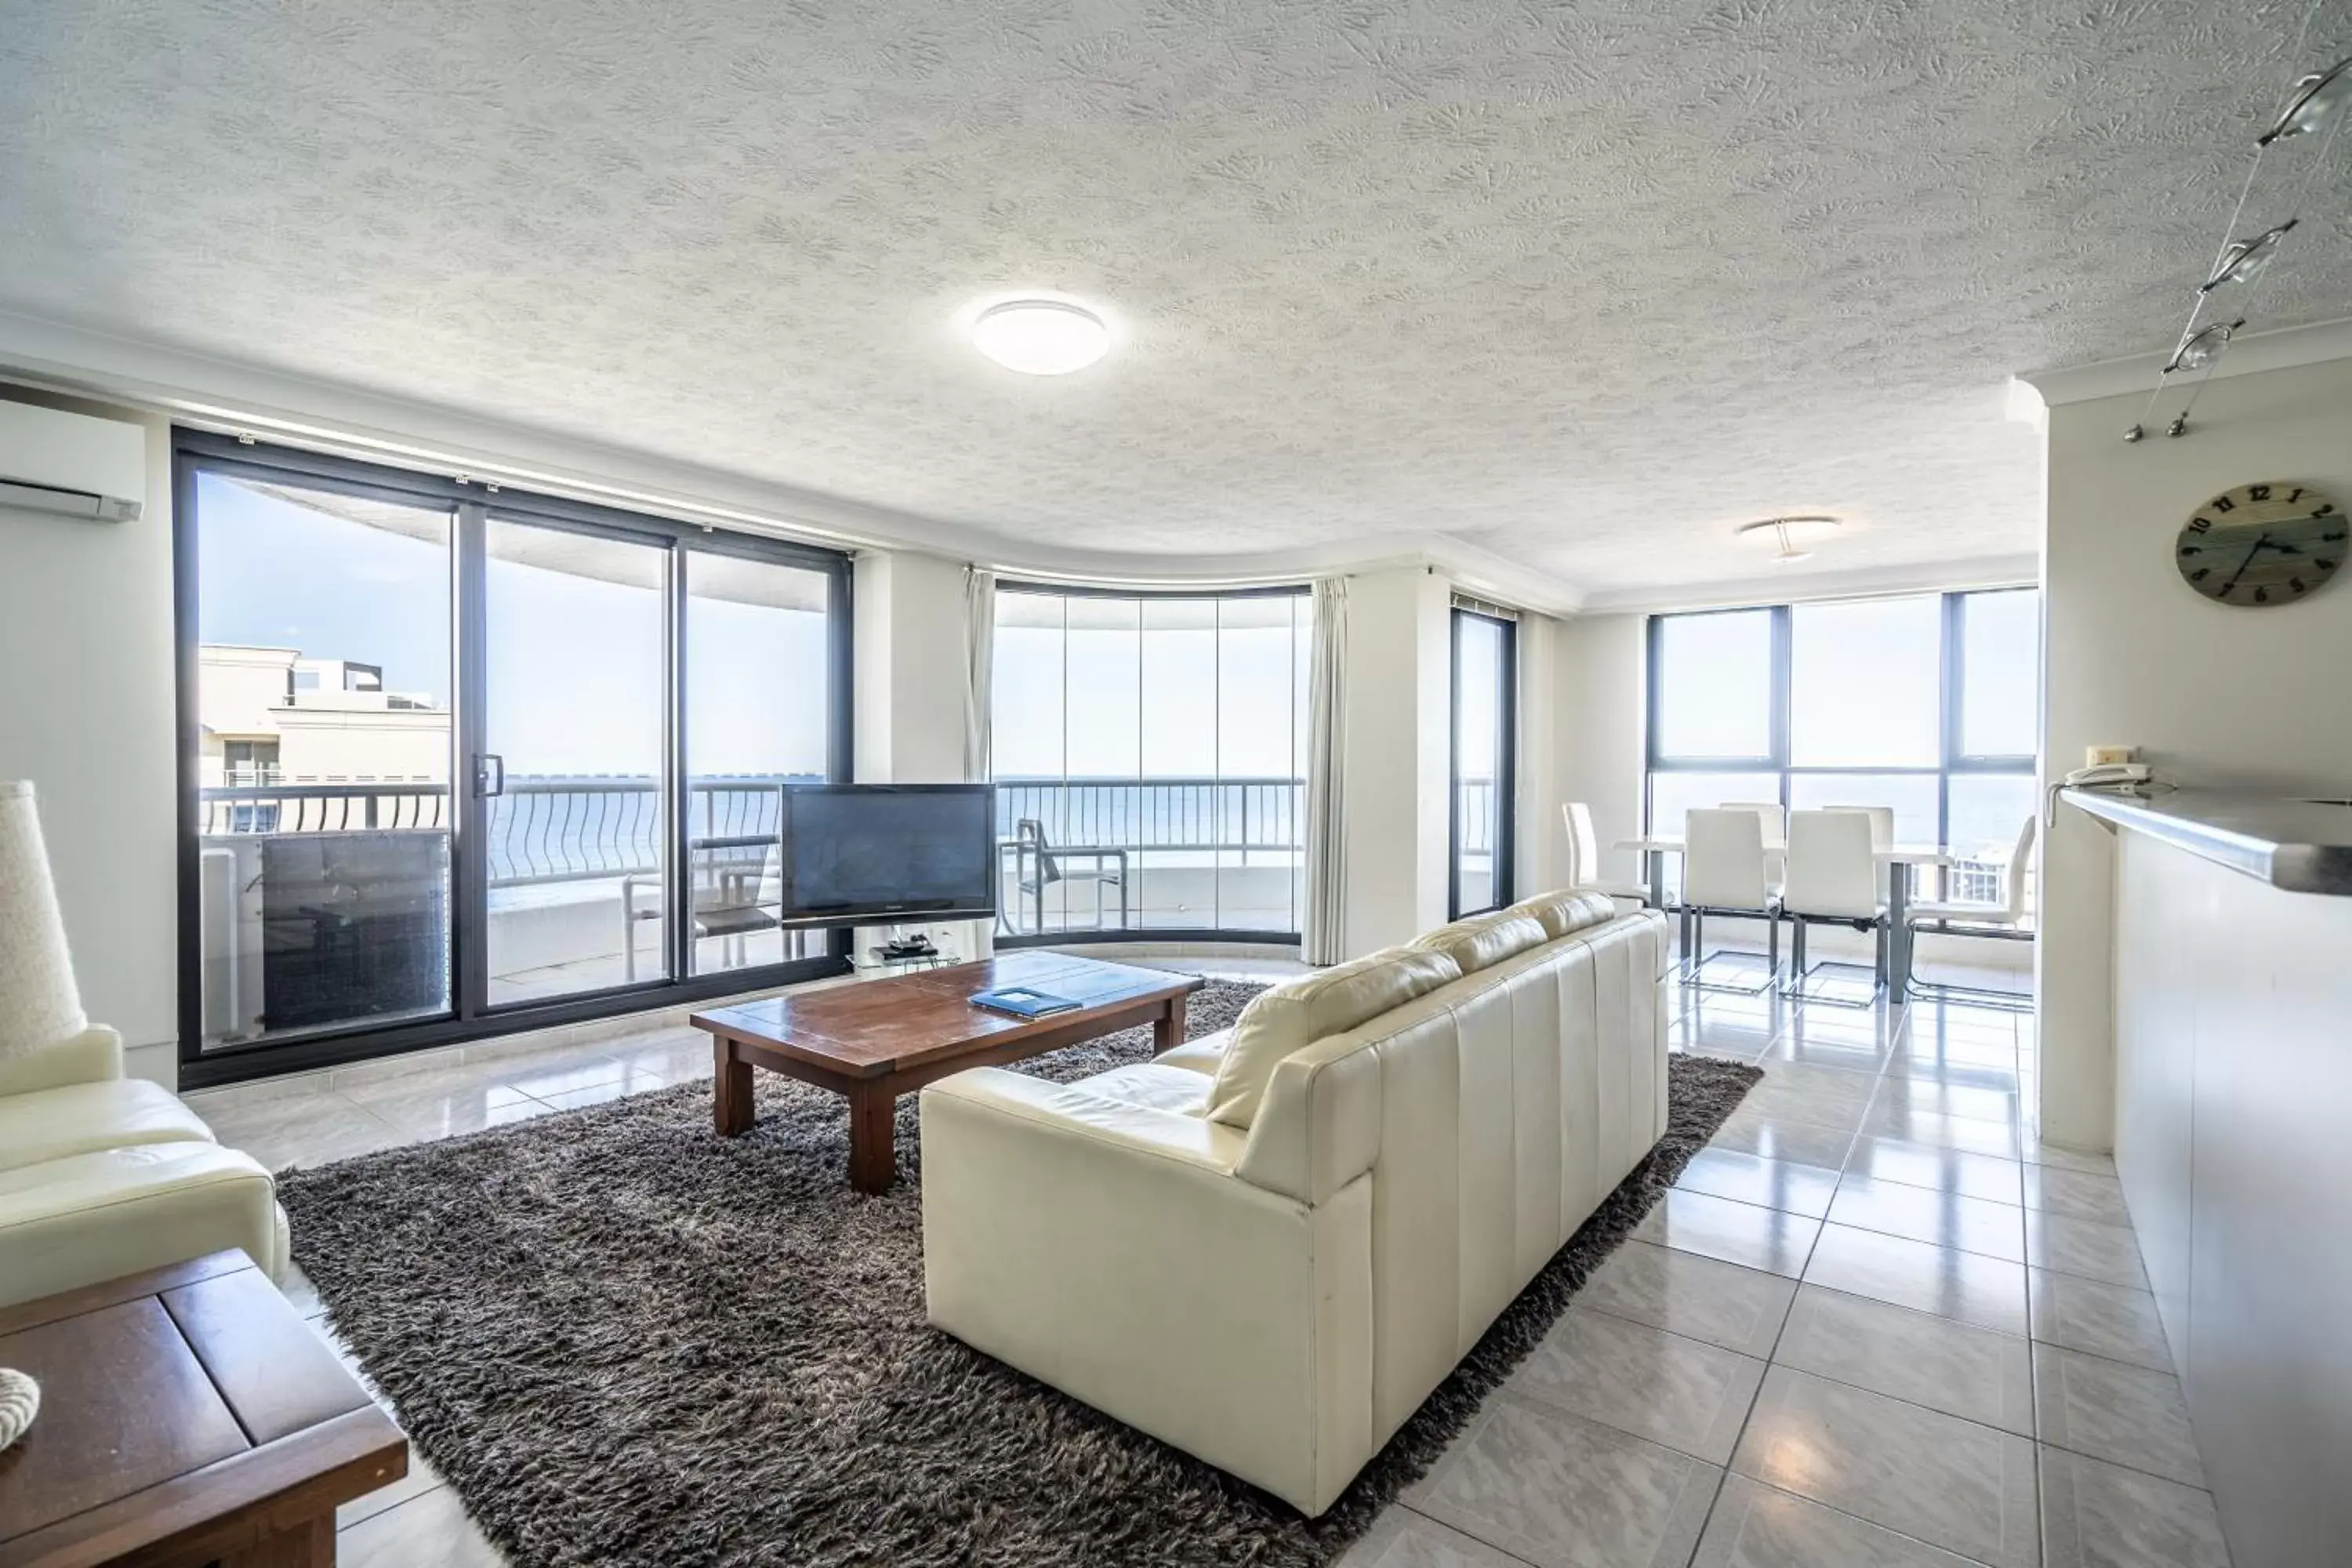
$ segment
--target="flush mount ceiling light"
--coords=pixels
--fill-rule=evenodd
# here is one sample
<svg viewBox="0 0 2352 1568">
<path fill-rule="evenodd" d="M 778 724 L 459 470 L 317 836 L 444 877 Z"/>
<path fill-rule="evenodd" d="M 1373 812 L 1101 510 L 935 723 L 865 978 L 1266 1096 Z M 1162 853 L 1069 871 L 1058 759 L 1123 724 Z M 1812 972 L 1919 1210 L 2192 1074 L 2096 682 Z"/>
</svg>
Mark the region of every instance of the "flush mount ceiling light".
<svg viewBox="0 0 2352 1568">
<path fill-rule="evenodd" d="M 1031 375 L 1059 375 L 1080 370 L 1102 358 L 1110 345 L 1110 331 L 1101 318 L 1082 307 L 1059 300 L 1034 299 L 1005 301 L 984 310 L 971 324 L 972 343 L 982 353 L 1010 370 Z"/>
<path fill-rule="evenodd" d="M 1738 536 L 1760 536 L 1773 543 L 1775 564 L 1789 564 L 1807 559 L 1814 552 L 1807 545 L 1808 542 L 1819 542 L 1843 525 L 1838 518 L 1823 515 L 1796 515 L 1765 519 L 1742 525 L 1735 531 Z"/>
</svg>

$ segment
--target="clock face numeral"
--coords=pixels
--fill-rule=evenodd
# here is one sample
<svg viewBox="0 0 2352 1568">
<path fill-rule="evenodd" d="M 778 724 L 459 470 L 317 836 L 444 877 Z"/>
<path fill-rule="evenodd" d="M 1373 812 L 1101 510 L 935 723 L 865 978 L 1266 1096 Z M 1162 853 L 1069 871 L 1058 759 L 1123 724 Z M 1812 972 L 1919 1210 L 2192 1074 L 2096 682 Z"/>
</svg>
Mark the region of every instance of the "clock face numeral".
<svg viewBox="0 0 2352 1568">
<path fill-rule="evenodd" d="M 2284 479 L 2242 484 L 2199 507 L 2180 526 L 2175 543 L 2175 563 L 2188 585 L 2210 600 L 2238 607 L 2260 607 L 2292 603 L 2326 586 L 2342 563 L 2351 532 L 2336 502 L 2318 489 Z"/>
</svg>

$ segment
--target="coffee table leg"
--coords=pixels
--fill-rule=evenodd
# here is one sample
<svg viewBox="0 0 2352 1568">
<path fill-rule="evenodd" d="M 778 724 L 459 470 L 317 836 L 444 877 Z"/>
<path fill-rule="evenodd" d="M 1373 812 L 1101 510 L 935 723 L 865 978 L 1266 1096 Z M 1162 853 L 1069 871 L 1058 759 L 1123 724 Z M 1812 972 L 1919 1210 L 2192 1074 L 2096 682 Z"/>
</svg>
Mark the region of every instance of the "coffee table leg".
<svg viewBox="0 0 2352 1568">
<path fill-rule="evenodd" d="M 728 1038 L 714 1035 L 714 1121 L 717 1132 L 723 1137 L 735 1137 L 750 1131 L 754 1122 L 753 1070 L 751 1064 L 737 1058 Z"/>
<path fill-rule="evenodd" d="M 281 1531 L 271 1533 L 252 1545 L 219 1559 L 220 1568 L 335 1568 L 337 1546 L 334 1514 L 330 1513 Z"/>
<path fill-rule="evenodd" d="M 849 1091 L 849 1177 L 854 1190 L 867 1194 L 886 1193 L 895 1181 L 895 1089 L 887 1081 L 859 1084 Z"/>
<path fill-rule="evenodd" d="M 1153 1021 L 1153 1050 L 1155 1057 L 1185 1042 L 1187 1016 L 1187 997 L 1181 994 L 1169 1000 L 1164 1013 Z"/>
</svg>

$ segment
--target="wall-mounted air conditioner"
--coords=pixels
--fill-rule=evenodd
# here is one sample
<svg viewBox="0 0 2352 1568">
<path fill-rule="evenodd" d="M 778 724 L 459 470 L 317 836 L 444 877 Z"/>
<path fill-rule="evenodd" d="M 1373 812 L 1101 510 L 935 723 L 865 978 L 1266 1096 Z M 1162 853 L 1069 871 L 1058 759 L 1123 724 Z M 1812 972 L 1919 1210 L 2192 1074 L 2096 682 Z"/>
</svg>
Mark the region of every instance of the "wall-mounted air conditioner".
<svg viewBox="0 0 2352 1568">
<path fill-rule="evenodd" d="M 147 487 L 147 430 L 138 424 L 28 403 L 0 394 L 0 510 L 15 510 L 109 522 L 131 521 L 142 517 Z"/>
<path fill-rule="evenodd" d="M 12 507 L 100 521 L 132 521 L 142 516 L 143 502 L 93 491 L 46 485 L 0 474 L 0 507 Z"/>
</svg>

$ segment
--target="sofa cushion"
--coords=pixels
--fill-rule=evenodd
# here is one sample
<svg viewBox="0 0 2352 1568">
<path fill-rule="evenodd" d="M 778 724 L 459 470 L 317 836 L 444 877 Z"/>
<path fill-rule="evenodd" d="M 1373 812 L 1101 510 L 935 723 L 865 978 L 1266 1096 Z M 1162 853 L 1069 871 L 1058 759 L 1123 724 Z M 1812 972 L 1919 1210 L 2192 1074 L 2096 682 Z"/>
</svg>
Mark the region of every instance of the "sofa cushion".
<svg viewBox="0 0 2352 1568">
<path fill-rule="evenodd" d="M 1318 1040 L 1347 1031 L 1461 977 L 1460 966 L 1448 953 L 1400 945 L 1280 984 L 1252 1000 L 1239 1018 L 1217 1071 L 1206 1114 L 1213 1121 L 1244 1130 L 1251 1126 L 1276 1064 L 1293 1052 Z"/>
<path fill-rule="evenodd" d="M 1458 921 L 1421 936 L 1411 944 L 1414 948 L 1443 953 L 1454 961 L 1464 975 L 1471 973 L 1549 941 L 1545 927 L 1530 915 L 1507 910 Z"/>
<path fill-rule="evenodd" d="M 1160 1065 L 1181 1068 L 1213 1079 L 1233 1039 L 1234 1030 L 1228 1027 L 1192 1040 L 1159 1055 L 1154 1060 Z"/>
<path fill-rule="evenodd" d="M 1557 940 L 1583 929 L 1604 923 L 1616 916 L 1614 900 L 1608 895 L 1587 890 L 1558 889 L 1521 900 L 1504 910 L 1503 914 L 1531 916 L 1542 925 L 1548 939 Z"/>
<path fill-rule="evenodd" d="M 103 1150 L 152 1143 L 213 1142 L 212 1134 L 204 1122 L 178 1099 L 156 1084 L 141 1079 L 126 1079 L 73 1085 L 0 1098 L 0 1170 L 10 1170 Z"/>
<path fill-rule="evenodd" d="M 1141 1108 L 1197 1116 L 1204 1110 L 1213 1080 L 1202 1073 L 1157 1061 L 1124 1066 L 1079 1080 L 1076 1086 L 1103 1099 Z"/>
</svg>

